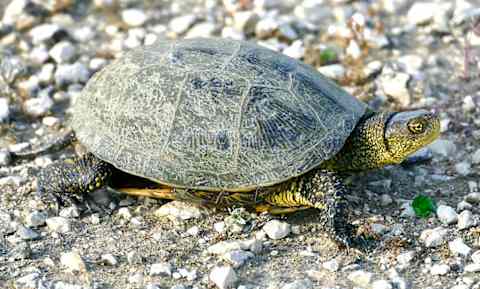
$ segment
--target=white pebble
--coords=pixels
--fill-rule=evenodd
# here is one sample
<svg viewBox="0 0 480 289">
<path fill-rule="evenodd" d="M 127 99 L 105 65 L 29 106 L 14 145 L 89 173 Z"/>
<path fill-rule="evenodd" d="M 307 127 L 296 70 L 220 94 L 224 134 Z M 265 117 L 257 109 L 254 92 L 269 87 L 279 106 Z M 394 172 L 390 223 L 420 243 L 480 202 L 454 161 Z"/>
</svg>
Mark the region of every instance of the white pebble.
<svg viewBox="0 0 480 289">
<path fill-rule="evenodd" d="M 232 265 L 234 269 L 242 266 L 247 260 L 254 257 L 254 254 L 250 252 L 241 250 L 233 250 L 226 253 L 221 257 Z"/>
<path fill-rule="evenodd" d="M 73 64 L 63 64 L 58 66 L 55 75 L 55 80 L 58 85 L 62 85 L 66 84 L 82 82 L 84 83 L 88 81 L 90 74 L 87 67 L 81 63 L 77 62 Z"/>
<path fill-rule="evenodd" d="M 54 59 L 56 63 L 66 63 L 73 59 L 74 55 L 75 57 L 76 51 L 75 46 L 71 43 L 67 41 L 61 41 L 53 46 L 49 51 L 49 55 Z"/>
<path fill-rule="evenodd" d="M 291 232 L 291 228 L 290 224 L 277 220 L 272 220 L 268 222 L 263 226 L 263 229 L 266 233 L 270 239 L 275 239 L 273 240 L 281 239 L 285 237 Z"/>
<path fill-rule="evenodd" d="M 8 121 L 10 116 L 9 102 L 8 98 L 6 98 L 0 97 L 0 123 Z"/>
<path fill-rule="evenodd" d="M 291 45 L 287 47 L 283 50 L 283 54 L 284 54 L 293 58 L 298 59 L 302 58 L 304 55 L 305 50 L 303 42 L 300 40 L 295 40 Z"/>
<path fill-rule="evenodd" d="M 472 212 L 468 210 L 463 210 L 458 216 L 458 222 L 457 226 L 459 230 L 467 229 L 475 225 L 475 220 L 474 220 Z"/>
<path fill-rule="evenodd" d="M 428 146 L 434 154 L 444 157 L 452 157 L 453 155 L 456 151 L 456 146 L 454 142 L 450 140 L 442 139 L 438 139 Z"/>
<path fill-rule="evenodd" d="M 457 238 L 450 242 L 449 243 L 449 249 L 453 255 L 459 255 L 464 256 L 464 257 L 469 255 L 471 251 L 471 248 L 465 244 L 463 240 L 461 238 Z"/>
<path fill-rule="evenodd" d="M 421 239 L 424 243 L 426 247 L 437 247 L 441 245 L 445 242 L 445 237 L 447 236 L 448 230 L 444 228 L 440 227 L 436 227 L 438 228 L 430 229 L 423 230 L 420 236 L 420 241 Z"/>
<path fill-rule="evenodd" d="M 221 233 L 225 232 L 225 228 L 226 228 L 225 222 L 221 221 L 222 222 L 218 222 L 213 225 L 215 231 L 219 233 Z"/>
<path fill-rule="evenodd" d="M 430 269 L 430 273 L 433 275 L 443 275 L 447 274 L 450 270 L 450 269 L 449 265 L 445 264 L 434 264 L 436 265 L 432 265 Z"/>
<path fill-rule="evenodd" d="M 138 27 L 143 25 L 147 20 L 147 16 L 142 10 L 138 9 L 127 9 L 121 12 L 122 20 L 128 25 L 132 27 Z"/>
<path fill-rule="evenodd" d="M 385 280 L 377 280 L 372 283 L 372 289 L 392 289 L 393 287 L 391 283 L 389 281 Z"/>
<path fill-rule="evenodd" d="M 213 36 L 214 32 L 215 32 L 216 28 L 215 24 L 210 22 L 202 22 L 195 25 L 189 30 L 185 36 L 185 38 L 207 37 L 209 37 Z"/>
<path fill-rule="evenodd" d="M 471 256 L 472 261 L 475 263 L 480 264 L 480 250 L 478 250 L 474 252 Z"/>
<path fill-rule="evenodd" d="M 86 270 L 86 266 L 84 262 L 78 252 L 72 251 L 70 252 L 62 253 L 60 257 L 60 263 L 64 266 L 66 267 L 67 271 L 72 272 L 85 272 Z"/>
<path fill-rule="evenodd" d="M 471 263 L 473 264 L 469 264 L 464 267 L 464 271 L 467 272 L 480 272 L 480 263 Z"/>
<path fill-rule="evenodd" d="M 234 288 L 234 285 L 237 281 L 237 277 L 235 271 L 229 266 L 224 266 L 218 267 L 218 266 L 213 268 L 209 275 L 209 278 L 218 288 L 223 289 L 227 289 Z"/>
<path fill-rule="evenodd" d="M 470 174 L 472 170 L 471 169 L 471 164 L 467 161 L 463 161 L 459 163 L 458 162 L 455 166 L 455 171 L 456 169 L 457 173 L 463 176 L 466 176 Z"/>
<path fill-rule="evenodd" d="M 106 264 L 112 266 L 114 266 L 118 264 L 118 260 L 117 259 L 113 254 L 103 254 L 101 257 L 101 261 Z"/>
<path fill-rule="evenodd" d="M 132 215 L 129 209 L 130 208 L 124 207 L 123 207 L 119 209 L 117 213 L 118 216 L 126 220 L 130 220 L 132 217 Z"/>
<path fill-rule="evenodd" d="M 172 276 L 172 267 L 170 263 L 164 262 L 162 263 L 160 263 L 152 264 L 150 268 L 150 273 L 148 273 L 152 276 Z"/>
<path fill-rule="evenodd" d="M 53 37 L 53 35 L 59 31 L 60 31 L 60 27 L 56 24 L 43 24 L 35 27 L 31 29 L 29 33 L 31 38 L 32 38 L 32 43 L 35 45 L 39 44 L 44 41 L 49 40 Z"/>
<path fill-rule="evenodd" d="M 25 110 L 29 115 L 37 117 L 44 115 L 53 107 L 54 103 L 50 96 L 46 93 L 42 93 L 36 98 L 31 98 L 26 101 L 25 102 Z"/>
<path fill-rule="evenodd" d="M 45 63 L 48 59 L 49 57 L 49 53 L 46 47 L 44 46 L 36 46 L 30 51 L 29 56 L 28 56 L 31 61 L 36 64 L 41 64 Z"/>
<path fill-rule="evenodd" d="M 355 40 L 351 40 L 349 43 L 348 47 L 346 49 L 346 54 L 353 58 L 353 59 L 357 59 L 361 57 L 362 56 L 362 52 L 358 44 Z"/>
<path fill-rule="evenodd" d="M 46 219 L 46 223 L 49 230 L 53 232 L 60 233 L 66 233 L 70 231 L 71 229 L 71 222 L 67 219 L 63 217 L 53 217 Z"/>
<path fill-rule="evenodd" d="M 286 284 L 285 285 L 280 288 L 282 289 L 311 289 L 313 285 L 312 286 L 312 282 L 308 279 L 303 279 L 305 280 L 297 280 L 293 282 Z"/>
<path fill-rule="evenodd" d="M 338 81 L 344 79 L 346 75 L 346 70 L 344 66 L 340 64 L 330 64 L 332 65 L 327 65 L 319 67 L 318 70 L 322 74 L 327 77 Z"/>
<path fill-rule="evenodd" d="M 411 7 L 408 12 L 407 15 L 407 19 L 409 23 L 417 25 L 426 23 L 433 20 L 434 14 L 437 8 L 437 7 L 436 3 L 432 2 L 415 2 Z"/>
<path fill-rule="evenodd" d="M 454 208 L 444 205 L 439 205 L 437 208 L 436 213 L 440 221 L 444 224 L 448 225 L 456 223 L 458 219 L 458 216 Z"/>
<path fill-rule="evenodd" d="M 177 34 L 182 34 L 186 32 L 195 22 L 198 18 L 193 14 L 188 14 L 186 15 L 185 15 L 173 18 L 169 23 L 169 29 Z"/>
<path fill-rule="evenodd" d="M 358 286 L 365 287 L 367 287 L 370 283 L 372 279 L 373 275 L 372 273 L 361 270 L 356 271 L 352 272 L 348 275 L 348 279 Z"/>
<path fill-rule="evenodd" d="M 196 218 L 200 218 L 202 215 L 202 211 L 196 206 L 184 202 L 176 201 L 172 201 L 162 206 L 154 212 L 155 216 L 160 217 L 167 217 L 173 220 L 186 220 Z"/>
<path fill-rule="evenodd" d="M 322 267 L 327 270 L 333 272 L 335 272 L 339 270 L 340 266 L 339 262 L 335 259 L 332 259 L 328 261 L 322 263 Z"/>
<path fill-rule="evenodd" d="M 11 153 L 6 149 L 0 149 L 0 166 L 7 166 L 11 163 L 12 159 Z"/>
<path fill-rule="evenodd" d="M 44 225 L 48 216 L 48 214 L 44 212 L 38 211 L 33 211 L 26 216 L 25 221 L 26 225 L 29 227 L 38 227 Z"/>
</svg>

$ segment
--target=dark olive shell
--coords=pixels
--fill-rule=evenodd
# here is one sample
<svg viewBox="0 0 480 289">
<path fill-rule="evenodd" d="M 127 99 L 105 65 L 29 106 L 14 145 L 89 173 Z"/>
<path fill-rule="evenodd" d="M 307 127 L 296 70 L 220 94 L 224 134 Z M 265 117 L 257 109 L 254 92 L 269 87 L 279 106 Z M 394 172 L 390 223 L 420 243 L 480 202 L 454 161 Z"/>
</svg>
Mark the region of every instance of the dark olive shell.
<svg viewBox="0 0 480 289">
<path fill-rule="evenodd" d="M 121 170 L 165 184 L 176 186 L 216 191 L 244 191 L 281 182 L 309 171 L 334 155 L 339 151 L 366 109 L 365 105 L 311 67 L 282 54 L 249 42 L 224 39 L 197 39 L 176 40 L 161 40 L 152 45 L 132 50 L 94 75 L 74 104 L 72 125 L 80 142 L 92 153 Z"/>
</svg>

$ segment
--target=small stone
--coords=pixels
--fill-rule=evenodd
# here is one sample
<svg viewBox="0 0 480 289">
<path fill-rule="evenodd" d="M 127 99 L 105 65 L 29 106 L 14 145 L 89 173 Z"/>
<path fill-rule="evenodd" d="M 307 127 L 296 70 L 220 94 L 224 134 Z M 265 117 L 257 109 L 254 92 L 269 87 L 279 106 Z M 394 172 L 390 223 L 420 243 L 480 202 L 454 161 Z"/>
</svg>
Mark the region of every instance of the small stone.
<svg viewBox="0 0 480 289">
<path fill-rule="evenodd" d="M 446 264 L 433 264 L 430 269 L 430 273 L 433 275 L 443 275 L 447 274 L 450 270 L 450 266 Z"/>
<path fill-rule="evenodd" d="M 33 273 L 31 273 L 24 276 L 15 280 L 15 288 L 23 288 L 27 289 L 32 288 L 40 288 L 37 286 L 39 281 L 40 277 L 39 273 L 35 272 Z"/>
<path fill-rule="evenodd" d="M 404 67 L 406 73 L 415 75 L 416 74 L 417 74 L 422 67 L 424 63 L 424 62 L 423 58 L 417 55 L 409 54 L 410 55 L 405 55 L 398 58 L 398 62 Z"/>
<path fill-rule="evenodd" d="M 30 51 L 29 58 L 33 63 L 37 64 L 41 64 L 45 63 L 48 59 L 49 57 L 49 53 L 45 46 L 36 46 Z"/>
<path fill-rule="evenodd" d="M 276 19 L 271 17 L 267 17 L 258 21 L 255 28 L 255 33 L 258 38 L 263 39 L 268 38 L 273 35 L 275 31 L 277 31 L 280 26 L 280 22 Z"/>
<path fill-rule="evenodd" d="M 40 234 L 33 230 L 29 228 L 19 225 L 17 228 L 16 233 L 20 239 L 25 240 L 35 240 L 40 238 Z"/>
<path fill-rule="evenodd" d="M 238 240 L 222 241 L 215 244 L 207 248 L 207 252 L 210 254 L 221 255 L 227 254 L 225 253 L 236 250 L 249 250 L 253 252 L 258 252 L 257 246 L 261 246 L 261 241 L 253 239 L 251 240 L 246 240 L 244 241 Z"/>
<path fill-rule="evenodd" d="M 82 83 L 87 82 L 90 76 L 88 69 L 84 64 L 77 62 L 73 64 L 63 64 L 58 66 L 54 76 L 57 84 L 60 85 L 83 82 Z"/>
<path fill-rule="evenodd" d="M 393 202 L 393 201 L 392 197 L 388 194 L 382 194 L 380 197 L 380 205 L 384 207 L 391 205 Z"/>
<path fill-rule="evenodd" d="M 0 123 L 2 123 L 8 121 L 10 117 L 9 101 L 8 98 L 6 98 L 0 97 Z"/>
<path fill-rule="evenodd" d="M 416 216 L 415 212 L 412 206 L 412 202 L 410 201 L 403 203 L 400 208 L 401 216 L 401 217 L 410 218 L 415 218 Z"/>
<path fill-rule="evenodd" d="M 0 167 L 3 166 L 7 166 L 11 163 L 12 159 L 11 154 L 7 149 L 0 149 Z"/>
<path fill-rule="evenodd" d="M 59 217 L 53 217 L 46 219 L 46 224 L 50 231 L 58 233 L 66 233 L 71 231 L 71 222 L 67 218 L 61 217 L 57 216 Z"/>
<path fill-rule="evenodd" d="M 37 211 L 33 211 L 26 216 L 25 221 L 26 226 L 31 227 L 37 227 L 41 226 L 45 224 L 47 217 L 48 219 L 48 214 L 45 212 Z"/>
<path fill-rule="evenodd" d="M 379 86 L 383 92 L 387 95 L 393 97 L 397 101 L 398 101 L 401 106 L 408 106 L 410 103 L 410 94 L 408 90 L 408 81 L 410 80 L 410 76 L 406 73 L 397 72 L 392 74 L 388 73 L 386 74 L 382 74 L 379 80 Z"/>
<path fill-rule="evenodd" d="M 190 228 L 185 232 L 189 235 L 192 236 L 198 236 L 199 232 L 200 234 L 200 228 L 198 226 L 194 226 Z"/>
<path fill-rule="evenodd" d="M 144 277 L 142 273 L 138 272 L 134 273 L 133 273 L 128 276 L 128 281 L 130 284 L 141 285 L 144 281 Z"/>
<path fill-rule="evenodd" d="M 424 242 L 426 247 L 437 247 L 441 245 L 445 242 L 445 237 L 447 236 L 448 230 L 444 228 L 440 227 L 436 227 L 438 228 L 430 229 L 423 230 L 420 236 L 420 240 Z"/>
<path fill-rule="evenodd" d="M 234 28 L 245 33 L 246 34 L 251 34 L 255 32 L 255 28 L 257 23 L 259 19 L 259 17 L 255 12 L 246 10 L 248 11 L 240 11 L 235 13 L 233 19 L 234 24 Z"/>
<path fill-rule="evenodd" d="M 116 257 L 112 254 L 105 254 L 101 255 L 101 260 L 104 264 L 112 266 L 116 266 L 118 263 L 118 261 Z"/>
<path fill-rule="evenodd" d="M 123 20 L 128 26 L 133 27 L 138 27 L 143 25 L 147 20 L 147 15 L 142 10 L 138 9 L 125 9 L 127 10 L 123 10 L 121 15 Z"/>
<path fill-rule="evenodd" d="M 480 250 L 478 250 L 474 252 L 471 256 L 472 261 L 477 264 L 480 264 Z"/>
<path fill-rule="evenodd" d="M 471 169 L 471 164 L 467 161 L 463 161 L 459 163 L 458 162 L 455 166 L 455 171 L 456 169 L 457 173 L 463 176 L 467 176 L 467 175 L 471 174 L 472 170 Z"/>
<path fill-rule="evenodd" d="M 468 95 L 463 98 L 463 100 L 462 107 L 463 111 L 467 113 L 472 112 L 476 109 L 477 106 L 471 95 Z"/>
<path fill-rule="evenodd" d="M 71 43 L 67 41 L 62 41 L 56 44 L 50 49 L 49 54 L 55 61 L 55 62 L 60 64 L 62 63 L 66 63 L 73 59 L 74 55 L 75 57 L 76 51 L 75 46 Z"/>
<path fill-rule="evenodd" d="M 333 272 L 335 272 L 339 270 L 340 266 L 339 262 L 335 259 L 332 259 L 328 261 L 322 263 L 322 267 L 327 270 Z"/>
<path fill-rule="evenodd" d="M 82 26 L 72 30 L 71 33 L 74 39 L 79 42 L 84 43 L 90 41 L 95 38 L 96 31 L 89 26 Z"/>
<path fill-rule="evenodd" d="M 480 149 L 477 149 L 472 155 L 471 159 L 473 164 L 480 164 Z"/>
<path fill-rule="evenodd" d="M 250 252 L 241 250 L 233 250 L 226 253 L 222 256 L 223 259 L 231 264 L 232 264 L 233 268 L 238 268 L 242 266 L 247 260 L 254 257 L 254 254 Z"/>
<path fill-rule="evenodd" d="M 290 233 L 291 229 L 291 228 L 290 224 L 277 220 L 272 220 L 268 222 L 263 226 L 263 229 L 266 233 L 270 239 L 275 239 L 273 240 L 281 239 L 285 237 Z"/>
<path fill-rule="evenodd" d="M 411 7 L 408 12 L 407 15 L 407 19 L 409 23 L 416 25 L 424 24 L 429 22 L 433 20 L 437 7 L 436 3 L 432 2 L 415 2 Z"/>
<path fill-rule="evenodd" d="M 457 211 L 471 210 L 473 206 L 469 203 L 465 201 L 462 201 L 457 204 Z M 460 219 L 460 216 L 459 217 Z M 460 220 L 459 221 L 460 223 Z"/>
<path fill-rule="evenodd" d="M 285 38 L 291 41 L 301 41 L 299 40 L 298 39 L 298 35 L 297 33 L 289 23 L 282 23 L 278 28 L 277 33 L 278 31 L 278 36 L 282 38 Z"/>
<path fill-rule="evenodd" d="M 21 94 L 31 97 L 35 96 L 38 91 L 40 90 L 40 85 L 39 87 L 40 82 L 37 75 L 32 75 L 26 80 L 19 81 L 18 86 L 18 88 Z"/>
<path fill-rule="evenodd" d="M 470 193 L 465 197 L 465 201 L 471 204 L 479 204 L 480 202 L 480 193 L 478 192 L 472 192 L 474 193 Z"/>
<path fill-rule="evenodd" d="M 172 201 L 162 206 L 154 212 L 154 215 L 158 217 L 167 217 L 172 220 L 186 220 L 190 219 L 199 218 L 203 215 L 202 211 L 198 207 L 188 203 L 184 202 L 176 201 Z"/>
<path fill-rule="evenodd" d="M 377 280 L 372 283 L 372 289 L 393 289 L 392 283 L 386 280 Z"/>
<path fill-rule="evenodd" d="M 79 253 L 75 251 L 69 251 L 71 252 L 66 252 L 61 254 L 60 259 L 60 263 L 65 267 L 66 267 L 67 271 L 72 272 L 85 272 L 86 270 L 86 266 Z"/>
<path fill-rule="evenodd" d="M 317 26 L 323 23 L 324 24 L 333 18 L 333 12 L 331 8 L 326 5 L 323 1 L 311 0 L 301 1 L 301 4 L 296 6 L 294 10 L 294 15 L 300 19 L 306 22 L 313 24 Z"/>
<path fill-rule="evenodd" d="M 30 1 L 26 0 L 13 0 L 9 2 L 10 3 L 6 2 L 4 3 L 3 8 L 5 9 L 3 13 L 3 17 L 2 20 L 3 24 L 10 25 L 15 25 L 18 19 L 24 15 L 25 15 L 25 11 Z M 8 5 L 4 5 L 7 3 L 9 4 Z"/>
<path fill-rule="evenodd" d="M 313 288 L 313 286 L 312 282 L 308 279 L 302 279 L 304 280 L 299 280 L 286 284 L 285 285 L 280 288 L 282 289 L 309 289 Z"/>
<path fill-rule="evenodd" d="M 93 71 L 97 71 L 106 66 L 107 62 L 108 61 L 104 58 L 100 58 L 96 57 L 98 58 L 92 58 L 89 63 L 89 69 Z"/>
<path fill-rule="evenodd" d="M 118 210 L 117 215 L 126 220 L 130 220 L 132 217 L 132 215 L 129 209 L 130 208 L 124 207 L 123 207 Z"/>
<path fill-rule="evenodd" d="M 428 146 L 434 154 L 444 157 L 452 157 L 453 155 L 456 151 L 456 146 L 454 142 L 449 140 L 443 139 L 438 139 Z"/>
<path fill-rule="evenodd" d="M 9 251 L 8 254 L 9 259 L 18 260 L 24 260 L 30 258 L 32 251 L 30 246 L 28 242 L 24 241 L 25 242 L 20 242 L 16 244 L 15 244 L 14 248 Z"/>
<path fill-rule="evenodd" d="M 220 267 L 218 266 L 213 268 L 209 275 L 209 279 L 219 288 L 221 289 L 225 289 L 234 288 L 234 286 L 237 281 L 237 277 L 235 271 L 229 266 L 222 266 Z"/>
<path fill-rule="evenodd" d="M 471 263 L 473 264 L 469 264 L 464 267 L 464 271 L 467 272 L 480 272 L 480 263 Z"/>
<path fill-rule="evenodd" d="M 182 34 L 186 32 L 197 20 L 197 16 L 193 14 L 186 14 L 188 15 L 183 15 L 172 19 L 169 24 L 169 29 L 177 34 Z"/>
<path fill-rule="evenodd" d="M 214 230 L 219 233 L 221 233 L 225 232 L 226 227 L 225 222 L 221 221 L 222 222 L 218 222 L 213 225 L 214 226 Z"/>
<path fill-rule="evenodd" d="M 449 248 L 452 254 L 455 255 L 460 255 L 464 256 L 464 257 L 469 255 L 471 251 L 471 248 L 465 244 L 463 240 L 461 238 L 457 238 L 450 242 L 449 243 Z"/>
<path fill-rule="evenodd" d="M 303 57 L 305 52 L 305 48 L 303 42 L 300 40 L 295 40 L 292 44 L 283 50 L 283 54 L 284 54 L 293 58 L 298 59 L 302 58 Z"/>
<path fill-rule="evenodd" d="M 147 284 L 145 287 L 145 289 L 162 289 L 159 285 L 155 284 Z"/>
<path fill-rule="evenodd" d="M 216 29 L 216 25 L 210 22 L 200 22 L 202 23 L 195 24 L 187 33 L 185 37 L 186 38 L 209 37 L 212 37 Z"/>
<path fill-rule="evenodd" d="M 54 78 L 55 65 L 51 63 L 49 63 L 44 65 L 43 65 L 41 69 L 37 75 L 38 77 L 39 82 L 43 84 L 51 84 Z"/>
<path fill-rule="evenodd" d="M 32 44 L 37 45 L 45 41 L 52 39 L 52 38 L 55 34 L 61 30 L 59 25 L 55 24 L 43 24 L 35 27 L 30 30 L 29 34 L 32 39 Z"/>
<path fill-rule="evenodd" d="M 373 275 L 372 273 L 361 270 L 357 270 L 357 271 L 352 272 L 348 275 L 348 279 L 354 283 L 355 285 L 363 287 L 368 287 L 372 279 Z"/>
<path fill-rule="evenodd" d="M 29 115 L 37 117 L 44 115 L 53 107 L 54 103 L 50 96 L 46 93 L 41 93 L 37 98 L 33 98 L 29 99 L 25 102 L 25 110 Z"/>
<path fill-rule="evenodd" d="M 133 265 L 134 264 L 141 264 L 142 262 L 142 257 L 135 251 L 131 251 L 127 253 L 127 261 L 128 263 Z"/>
<path fill-rule="evenodd" d="M 190 281 L 192 281 L 196 279 L 197 277 L 197 272 L 196 270 L 192 270 L 190 271 L 184 268 L 180 268 L 179 270 L 178 268 L 178 272 L 181 276 L 181 277 L 185 278 Z"/>
<path fill-rule="evenodd" d="M 60 217 L 69 218 L 77 218 L 81 215 L 80 214 L 78 207 L 74 205 L 60 209 L 59 215 Z"/>
<path fill-rule="evenodd" d="M 472 212 L 468 210 L 463 210 L 458 216 L 458 221 L 457 228 L 461 230 L 469 228 L 475 225 L 475 220 L 474 220 Z"/>
<path fill-rule="evenodd" d="M 436 213 L 439 219 L 443 224 L 448 225 L 456 223 L 458 219 L 458 216 L 454 208 L 444 205 L 439 205 L 437 208 Z"/>
<path fill-rule="evenodd" d="M 396 258 L 397 261 L 399 266 L 402 268 L 406 268 L 410 265 L 411 261 L 415 258 L 415 251 L 408 251 L 398 255 Z"/>
<path fill-rule="evenodd" d="M 381 72 L 383 65 L 384 64 L 380 61 L 376 60 L 368 63 L 363 70 L 363 73 L 366 78 L 369 78 Z"/>
<path fill-rule="evenodd" d="M 319 67 L 318 70 L 321 73 L 325 76 L 332 79 L 339 81 L 339 80 L 343 80 L 346 76 L 346 70 L 344 66 L 340 64 L 330 64 L 332 65 L 327 65 Z"/>
<path fill-rule="evenodd" d="M 352 58 L 354 59 L 358 59 L 362 56 L 362 52 L 360 47 L 356 41 L 355 40 L 351 40 L 349 43 L 349 44 L 346 49 L 346 54 Z"/>
<path fill-rule="evenodd" d="M 172 267 L 170 263 L 164 262 L 162 263 L 156 263 L 151 265 L 149 273 L 152 276 L 172 276 Z"/>
<path fill-rule="evenodd" d="M 386 226 L 382 224 L 378 223 L 374 223 L 370 225 L 371 229 L 374 233 L 378 235 L 382 235 L 388 232 L 389 228 Z"/>
</svg>

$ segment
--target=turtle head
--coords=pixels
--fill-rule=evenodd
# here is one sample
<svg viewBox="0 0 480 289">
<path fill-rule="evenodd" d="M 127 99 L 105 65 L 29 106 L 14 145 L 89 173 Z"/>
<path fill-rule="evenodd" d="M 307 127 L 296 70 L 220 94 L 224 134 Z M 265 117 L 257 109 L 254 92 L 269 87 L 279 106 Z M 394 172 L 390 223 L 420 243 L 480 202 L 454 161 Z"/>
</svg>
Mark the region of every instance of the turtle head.
<svg viewBox="0 0 480 289">
<path fill-rule="evenodd" d="M 363 117 L 359 121 L 357 125 L 347 140 L 339 153 L 322 164 L 325 168 L 341 171 L 359 171 L 380 168 L 386 165 L 398 164 L 403 161 L 411 154 L 430 143 L 438 137 L 440 132 L 440 122 L 438 116 L 423 110 L 389 113 L 378 113 L 370 111 Z"/>
<path fill-rule="evenodd" d="M 424 110 L 417 110 L 411 111 L 393 113 L 388 116 L 385 124 L 384 135 L 385 145 L 387 150 L 391 157 L 393 163 L 399 163 L 405 159 L 406 157 L 434 141 L 440 135 L 440 121 L 437 115 Z"/>
</svg>

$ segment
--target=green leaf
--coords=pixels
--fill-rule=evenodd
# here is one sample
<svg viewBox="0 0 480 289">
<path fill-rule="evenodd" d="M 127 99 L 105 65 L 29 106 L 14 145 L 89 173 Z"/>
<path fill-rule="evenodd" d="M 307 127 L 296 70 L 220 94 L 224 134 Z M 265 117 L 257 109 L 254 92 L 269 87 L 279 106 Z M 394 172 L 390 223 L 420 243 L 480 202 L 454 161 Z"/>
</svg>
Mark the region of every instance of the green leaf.
<svg viewBox="0 0 480 289">
<path fill-rule="evenodd" d="M 417 217 L 424 218 L 426 218 L 430 216 L 436 209 L 436 205 L 435 201 L 431 198 L 427 196 L 421 195 L 417 195 L 414 199 L 412 203 L 412 207 Z"/>
<path fill-rule="evenodd" d="M 326 48 L 320 52 L 320 60 L 322 64 L 326 64 L 334 62 L 337 60 L 337 54 L 334 50 L 330 48 Z"/>
</svg>

